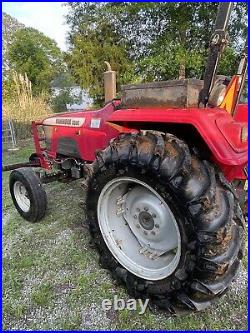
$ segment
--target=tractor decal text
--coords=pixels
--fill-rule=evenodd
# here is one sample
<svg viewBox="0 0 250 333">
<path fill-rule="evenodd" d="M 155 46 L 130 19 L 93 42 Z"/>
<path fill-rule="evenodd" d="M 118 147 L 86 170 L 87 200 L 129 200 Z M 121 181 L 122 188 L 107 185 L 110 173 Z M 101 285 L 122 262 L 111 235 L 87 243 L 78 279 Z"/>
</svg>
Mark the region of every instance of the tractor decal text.
<svg viewBox="0 0 250 333">
<path fill-rule="evenodd" d="M 43 122 L 44 125 L 53 125 L 64 126 L 79 127 L 83 125 L 85 121 L 85 118 L 76 117 L 72 118 L 64 117 L 60 117 L 56 118 L 52 117 L 52 118 L 45 119 Z"/>
</svg>

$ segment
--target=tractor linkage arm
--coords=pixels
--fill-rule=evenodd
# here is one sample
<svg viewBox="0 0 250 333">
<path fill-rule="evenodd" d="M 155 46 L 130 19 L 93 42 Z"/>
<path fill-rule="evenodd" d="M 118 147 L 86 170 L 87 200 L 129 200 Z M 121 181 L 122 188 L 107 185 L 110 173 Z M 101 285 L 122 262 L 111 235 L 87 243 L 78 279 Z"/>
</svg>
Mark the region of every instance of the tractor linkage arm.
<svg viewBox="0 0 250 333">
<path fill-rule="evenodd" d="M 224 49 L 229 41 L 229 37 L 227 31 L 230 16 L 233 6 L 233 2 L 221 2 L 219 5 L 217 16 L 215 24 L 215 30 L 212 36 L 210 46 L 210 51 L 205 71 L 204 78 L 204 86 L 200 94 L 199 99 L 199 103 L 205 107 L 207 104 L 209 97 L 211 91 L 213 86 L 219 59 Z"/>
</svg>

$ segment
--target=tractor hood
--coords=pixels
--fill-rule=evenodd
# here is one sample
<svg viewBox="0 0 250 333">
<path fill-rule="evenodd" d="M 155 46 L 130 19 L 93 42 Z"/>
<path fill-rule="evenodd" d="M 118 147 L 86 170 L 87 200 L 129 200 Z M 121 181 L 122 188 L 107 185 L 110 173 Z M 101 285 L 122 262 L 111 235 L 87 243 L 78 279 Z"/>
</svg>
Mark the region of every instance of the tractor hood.
<svg viewBox="0 0 250 333">
<path fill-rule="evenodd" d="M 98 110 L 85 110 L 74 112 L 68 112 L 52 115 L 42 120 L 41 125 L 48 126 L 52 126 L 61 127 L 59 126 L 68 127 L 79 127 L 96 128 L 100 128 L 102 123 L 104 123 L 111 113 L 113 113 L 116 107 L 120 104 L 120 100 L 115 100 L 109 103 L 108 103 L 102 108 Z"/>
</svg>

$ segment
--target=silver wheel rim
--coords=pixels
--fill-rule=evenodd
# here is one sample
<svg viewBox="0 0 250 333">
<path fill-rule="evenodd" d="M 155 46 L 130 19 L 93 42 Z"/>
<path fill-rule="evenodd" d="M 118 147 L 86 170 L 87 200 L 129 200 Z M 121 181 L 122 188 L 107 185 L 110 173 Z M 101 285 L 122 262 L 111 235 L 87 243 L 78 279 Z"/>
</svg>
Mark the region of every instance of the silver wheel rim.
<svg viewBox="0 0 250 333">
<path fill-rule="evenodd" d="M 21 181 L 17 181 L 14 183 L 14 187 L 13 190 L 15 199 L 18 205 L 23 212 L 28 212 L 30 208 L 30 201 L 27 190 Z"/>
<path fill-rule="evenodd" d="M 144 279 L 155 280 L 160 280 L 165 278 L 173 273 L 177 267 L 180 260 L 181 252 L 181 239 L 178 225 L 172 212 L 167 204 L 164 200 L 154 189 L 144 182 L 131 177 L 120 177 L 112 180 L 104 186 L 99 197 L 97 209 L 98 221 L 101 233 L 107 246 L 113 255 L 123 267 L 135 275 Z"/>
</svg>

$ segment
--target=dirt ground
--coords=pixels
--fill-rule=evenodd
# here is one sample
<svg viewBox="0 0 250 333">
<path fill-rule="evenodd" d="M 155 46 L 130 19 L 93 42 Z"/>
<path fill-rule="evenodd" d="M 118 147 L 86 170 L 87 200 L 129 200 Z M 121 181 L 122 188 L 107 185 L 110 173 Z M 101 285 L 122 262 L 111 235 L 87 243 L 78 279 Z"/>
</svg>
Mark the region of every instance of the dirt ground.
<svg viewBox="0 0 250 333">
<path fill-rule="evenodd" d="M 90 237 L 86 223 L 84 210 L 81 204 L 85 198 L 84 190 L 78 181 L 68 184 L 54 183 L 46 185 L 46 190 L 48 197 L 48 210 L 46 216 L 42 222 L 35 224 L 28 223 L 21 218 L 14 208 L 8 190 L 8 179 L 9 173 L 5 172 L 2 177 L 3 203 L 2 211 L 3 217 L 2 227 L 3 241 L 3 330 L 129 330 L 243 330 L 247 330 L 247 255 L 246 253 L 238 277 L 233 283 L 229 292 L 215 304 L 203 312 L 168 318 L 164 312 L 147 310 L 142 316 L 138 312 L 125 310 L 119 311 L 110 310 L 106 312 L 102 309 L 101 304 L 104 298 L 113 299 L 114 295 L 125 299 L 129 298 L 123 288 L 116 286 L 106 270 L 101 269 L 98 264 L 98 254 L 89 244 Z M 32 144 L 28 141 L 20 151 L 3 154 L 3 164 L 25 161 L 33 151 Z"/>
</svg>

